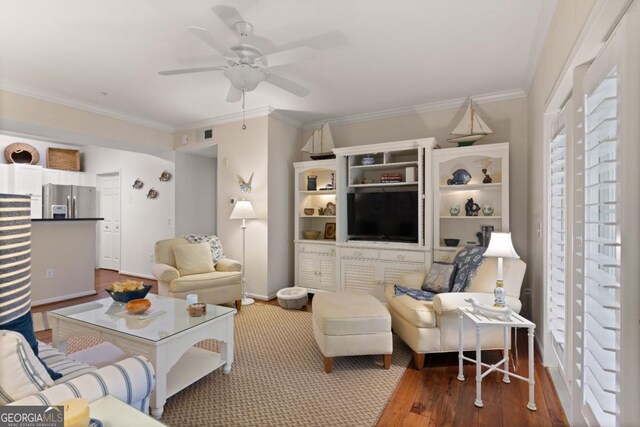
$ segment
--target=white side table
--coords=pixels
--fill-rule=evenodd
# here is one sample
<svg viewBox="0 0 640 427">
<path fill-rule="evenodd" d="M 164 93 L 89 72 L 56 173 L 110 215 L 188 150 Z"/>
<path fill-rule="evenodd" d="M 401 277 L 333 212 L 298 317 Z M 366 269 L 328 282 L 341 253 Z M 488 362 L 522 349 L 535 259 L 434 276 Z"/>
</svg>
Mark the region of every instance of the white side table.
<svg viewBox="0 0 640 427">
<path fill-rule="evenodd" d="M 481 396 L 481 380 L 495 370 L 503 373 L 503 383 L 510 383 L 510 376 L 528 382 L 529 386 L 529 400 L 526 407 L 533 411 L 537 409 L 534 400 L 534 333 L 536 325 L 518 314 L 512 313 L 510 319 L 506 321 L 495 318 L 479 313 L 473 313 L 472 307 L 459 307 L 460 322 L 459 353 L 459 369 L 458 380 L 464 381 L 463 368 L 463 360 L 476 363 L 476 399 L 474 403 L 476 407 L 483 407 Z M 528 328 L 528 355 L 529 373 L 528 378 L 509 372 L 509 340 L 511 328 Z M 488 326 L 502 326 L 504 331 L 504 358 L 495 364 L 491 365 L 481 362 L 481 334 L 482 328 Z M 476 326 L 476 360 L 463 356 L 463 325 L 465 317 Z M 482 370 L 483 366 L 488 368 L 483 374 Z M 504 370 L 498 367 L 504 365 Z"/>
</svg>

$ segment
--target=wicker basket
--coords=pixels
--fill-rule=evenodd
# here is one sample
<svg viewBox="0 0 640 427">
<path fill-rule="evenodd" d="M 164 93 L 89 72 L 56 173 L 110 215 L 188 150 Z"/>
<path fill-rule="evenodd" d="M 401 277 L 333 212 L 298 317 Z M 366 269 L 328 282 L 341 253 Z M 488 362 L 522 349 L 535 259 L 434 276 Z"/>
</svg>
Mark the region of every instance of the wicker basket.
<svg viewBox="0 0 640 427">
<path fill-rule="evenodd" d="M 80 171 L 80 155 L 79 150 L 64 149 L 58 148 L 47 148 L 47 168 L 74 171 Z"/>
</svg>

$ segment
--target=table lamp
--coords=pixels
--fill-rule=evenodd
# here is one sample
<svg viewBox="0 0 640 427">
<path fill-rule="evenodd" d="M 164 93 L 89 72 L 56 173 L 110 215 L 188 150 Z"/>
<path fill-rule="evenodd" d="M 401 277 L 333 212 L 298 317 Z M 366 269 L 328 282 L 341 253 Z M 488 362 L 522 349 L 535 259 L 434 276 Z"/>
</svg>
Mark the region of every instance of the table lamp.
<svg viewBox="0 0 640 427">
<path fill-rule="evenodd" d="M 509 258 L 516 259 L 520 258 L 513 246 L 511 238 L 511 233 L 497 232 L 493 232 L 491 235 L 489 245 L 483 256 L 486 257 L 494 257 L 498 258 L 498 264 L 496 288 L 494 290 L 494 298 L 495 296 L 494 306 L 499 307 L 505 307 L 506 305 L 505 300 L 506 292 L 504 288 L 503 277 L 503 258 Z"/>
<path fill-rule="evenodd" d="M 249 200 L 238 200 L 235 205 L 230 216 L 230 219 L 242 219 L 242 226 L 241 224 L 243 238 L 242 253 L 242 267 L 241 271 L 242 291 L 242 305 L 244 306 L 254 304 L 254 299 L 246 297 L 245 261 L 245 237 L 247 225 L 246 224 L 246 219 L 254 219 L 257 217 Z"/>
</svg>

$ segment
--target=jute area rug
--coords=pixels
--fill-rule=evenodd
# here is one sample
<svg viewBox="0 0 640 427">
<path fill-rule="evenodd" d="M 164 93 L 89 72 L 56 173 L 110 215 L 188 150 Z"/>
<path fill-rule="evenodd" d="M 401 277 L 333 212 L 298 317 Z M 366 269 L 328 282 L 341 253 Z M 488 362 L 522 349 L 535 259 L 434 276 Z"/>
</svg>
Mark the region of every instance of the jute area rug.
<svg viewBox="0 0 640 427">
<path fill-rule="evenodd" d="M 390 370 L 383 370 L 381 355 L 334 358 L 333 373 L 324 374 L 322 357 L 313 337 L 310 312 L 285 310 L 273 305 L 257 304 L 242 308 L 235 320 L 235 343 L 234 362 L 231 374 L 226 377 L 220 368 L 167 400 L 161 422 L 171 426 L 371 426 L 375 424 L 408 364 L 412 351 L 394 334 L 394 351 Z M 95 340 L 86 338 L 74 338 L 68 342 L 70 352 L 95 344 Z M 205 341 L 198 345 L 208 349 L 217 349 L 217 342 Z"/>
</svg>

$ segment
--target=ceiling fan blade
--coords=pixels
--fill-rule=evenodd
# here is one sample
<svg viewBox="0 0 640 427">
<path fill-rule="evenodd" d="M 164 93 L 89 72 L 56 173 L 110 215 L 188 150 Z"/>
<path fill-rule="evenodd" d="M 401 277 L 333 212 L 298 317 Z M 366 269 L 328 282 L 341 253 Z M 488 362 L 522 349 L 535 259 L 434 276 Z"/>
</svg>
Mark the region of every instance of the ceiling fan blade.
<svg viewBox="0 0 640 427">
<path fill-rule="evenodd" d="M 237 55 L 223 42 L 219 40 L 214 36 L 207 30 L 199 27 L 192 26 L 188 28 L 190 32 L 207 44 L 212 47 L 220 53 L 228 57 L 236 57 Z"/>
<path fill-rule="evenodd" d="M 241 90 L 236 88 L 232 85 L 230 85 L 227 97 L 227 102 L 239 102 L 242 98 L 242 92 Z"/>
<path fill-rule="evenodd" d="M 219 70 L 223 70 L 227 68 L 226 66 L 211 66 L 209 67 L 200 67 L 183 69 L 169 70 L 161 71 L 157 73 L 164 76 L 184 74 L 203 72 Z"/>
<path fill-rule="evenodd" d="M 239 22 L 247 22 L 234 7 L 222 5 L 212 7 L 213 12 L 217 15 L 220 20 L 224 22 L 227 27 L 235 34 L 236 32 L 235 24 Z"/>
<path fill-rule="evenodd" d="M 305 97 L 310 93 L 309 89 L 292 81 L 272 73 L 268 73 L 265 80 L 270 83 L 285 90 L 294 94 L 301 97 Z"/>
<path fill-rule="evenodd" d="M 266 67 L 271 68 L 289 64 L 311 59 L 315 58 L 315 53 L 310 47 L 300 47 L 292 49 L 285 50 L 266 55 L 260 58 L 263 63 Z"/>
<path fill-rule="evenodd" d="M 319 50 L 343 46 L 348 44 L 348 39 L 346 35 L 337 31 L 333 31 L 320 34 L 278 46 L 278 49 L 283 50 L 296 48 L 302 46 L 306 46 L 315 50 Z"/>
</svg>

